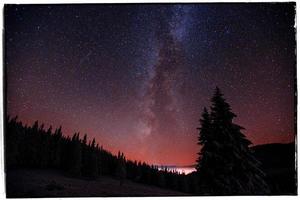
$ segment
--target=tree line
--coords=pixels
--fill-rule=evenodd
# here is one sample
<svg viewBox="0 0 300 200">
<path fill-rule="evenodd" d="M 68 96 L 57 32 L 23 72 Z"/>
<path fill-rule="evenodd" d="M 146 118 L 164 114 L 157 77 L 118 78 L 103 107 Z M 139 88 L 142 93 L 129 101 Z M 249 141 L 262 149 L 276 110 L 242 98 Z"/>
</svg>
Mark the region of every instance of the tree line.
<svg viewBox="0 0 300 200">
<path fill-rule="evenodd" d="M 163 170 L 159 170 L 157 166 L 150 165 L 143 162 L 132 161 L 125 158 L 124 154 L 120 152 L 116 156 L 104 149 L 94 139 L 88 141 L 86 133 L 81 139 L 79 133 L 75 133 L 72 137 L 63 135 L 61 126 L 53 131 L 51 125 L 49 129 L 45 130 L 43 125 L 37 121 L 31 126 L 24 125 L 16 118 L 6 118 L 5 143 L 5 160 L 7 169 L 20 167 L 37 168 L 52 168 L 62 170 L 68 175 L 74 177 L 84 177 L 93 179 L 103 175 L 112 176 L 120 180 L 120 185 L 129 180 L 137 182 L 199 195 L 206 195 L 269 194 L 270 190 L 268 185 L 265 180 L 265 174 L 261 169 L 261 163 L 254 157 L 253 153 L 249 147 L 251 143 L 241 131 L 245 128 L 233 123 L 233 119 L 237 116 L 231 111 L 231 108 L 218 87 L 216 89 L 211 101 L 210 113 L 205 107 L 200 120 L 200 125 L 198 134 L 198 143 L 201 147 L 198 153 L 196 172 L 187 175 L 181 174 L 175 171 Z"/>
<path fill-rule="evenodd" d="M 53 130 L 51 126 L 46 131 L 43 125 L 37 121 L 31 126 L 24 125 L 21 121 L 18 121 L 18 117 L 10 118 L 9 115 L 6 119 L 5 142 L 5 164 L 6 170 L 17 168 L 40 168 L 44 169 L 49 168 L 61 170 L 68 176 L 81 178 L 94 179 L 104 175 L 113 177 L 119 180 L 121 186 L 127 179 L 135 182 L 153 185 L 164 188 L 176 190 L 184 192 L 193 192 L 193 185 L 188 186 L 188 177 L 175 171 L 170 171 L 166 168 L 160 171 L 158 166 L 150 165 L 144 162 L 130 160 L 125 158 L 124 154 L 119 151 L 117 156 L 106 150 L 96 142 L 95 138 L 89 141 L 86 134 L 81 138 L 79 133 L 74 133 L 73 137 L 65 136 L 62 132 L 62 127 Z"/>
</svg>

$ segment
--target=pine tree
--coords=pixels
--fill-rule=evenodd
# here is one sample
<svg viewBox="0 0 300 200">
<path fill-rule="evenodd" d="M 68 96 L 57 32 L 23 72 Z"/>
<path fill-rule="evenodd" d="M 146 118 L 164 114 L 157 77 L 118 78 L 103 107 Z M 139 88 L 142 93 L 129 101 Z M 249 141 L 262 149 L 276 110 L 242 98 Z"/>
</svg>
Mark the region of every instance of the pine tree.
<svg viewBox="0 0 300 200">
<path fill-rule="evenodd" d="M 207 158 L 209 155 L 209 148 L 210 144 L 208 142 L 210 141 L 209 138 L 211 135 L 210 131 L 211 127 L 211 121 L 209 115 L 209 114 L 206 108 L 204 108 L 202 116 L 202 119 L 198 120 L 200 121 L 201 128 L 196 128 L 199 130 L 198 143 L 196 144 L 200 145 L 204 145 L 203 146 L 201 150 L 198 154 L 197 164 L 196 168 L 198 172 L 202 163 L 200 162 L 205 162 L 203 161 L 205 160 L 201 159 L 205 153 L 208 154 L 204 157 Z"/>
<path fill-rule="evenodd" d="M 87 161 L 86 170 L 86 175 L 91 178 L 96 178 L 98 175 L 98 163 L 97 159 L 95 141 L 95 137 L 92 142 L 87 151 L 86 156 Z"/>
<path fill-rule="evenodd" d="M 126 167 L 125 169 L 126 165 L 125 166 L 126 162 L 126 161 L 125 157 L 123 153 L 118 152 L 117 164 L 116 173 L 117 178 L 120 180 L 120 186 L 122 186 L 124 181 L 126 177 Z"/>
<path fill-rule="evenodd" d="M 61 164 L 61 145 L 62 131 L 62 127 L 60 126 L 56 131 L 55 129 L 54 138 L 53 136 L 54 142 L 53 140 L 54 144 L 54 156 L 53 163 L 54 167 L 58 168 Z"/>
<path fill-rule="evenodd" d="M 81 168 L 82 174 L 82 175 L 86 176 L 88 173 L 88 153 L 87 138 L 87 134 L 85 134 L 82 141 L 81 145 L 81 149 L 82 157 L 81 156 L 82 164 Z"/>
<path fill-rule="evenodd" d="M 70 160 L 70 164 L 69 169 L 68 171 L 70 175 L 75 176 L 81 176 L 81 164 L 82 160 L 81 156 L 81 146 L 79 138 L 79 133 L 75 133 L 72 138 L 71 144 L 72 146 L 71 150 Z"/>
<path fill-rule="evenodd" d="M 13 167 L 18 164 L 19 149 L 19 145 L 20 131 L 16 126 L 17 115 L 14 119 L 13 119 L 10 121 L 9 115 L 6 120 L 6 125 L 7 123 L 5 134 L 5 146 L 4 144 L 5 150 L 5 157 L 6 167 L 9 168 Z"/>
<path fill-rule="evenodd" d="M 269 194 L 269 188 L 264 180 L 265 176 L 263 172 L 259 169 L 260 164 L 254 157 L 249 147 L 251 143 L 241 131 L 242 127 L 233 123 L 233 118 L 237 116 L 231 111 L 230 106 L 223 97 L 223 95 L 217 87 L 212 100 L 211 115 L 205 109 L 201 120 L 201 127 L 199 133 L 198 144 L 202 145 L 202 149 L 198 160 L 197 171 L 198 171 L 201 190 L 204 194 L 220 195 L 243 194 Z"/>
</svg>

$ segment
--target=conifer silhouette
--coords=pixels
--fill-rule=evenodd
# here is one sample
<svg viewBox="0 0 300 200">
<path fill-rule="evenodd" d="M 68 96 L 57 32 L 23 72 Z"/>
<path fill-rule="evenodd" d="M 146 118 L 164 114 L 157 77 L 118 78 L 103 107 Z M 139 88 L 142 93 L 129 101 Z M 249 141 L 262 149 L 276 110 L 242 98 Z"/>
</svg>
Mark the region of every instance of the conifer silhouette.
<svg viewBox="0 0 300 200">
<path fill-rule="evenodd" d="M 82 162 L 81 153 L 81 147 L 79 137 L 79 133 L 75 133 L 72 138 L 72 145 L 70 157 L 70 164 L 69 173 L 74 176 L 81 176 L 81 166 Z"/>
<path fill-rule="evenodd" d="M 98 175 L 98 163 L 96 153 L 95 137 L 92 141 L 91 145 L 89 146 L 88 151 L 86 155 L 87 159 L 86 174 L 88 177 L 92 178 L 96 178 Z"/>
<path fill-rule="evenodd" d="M 264 180 L 265 176 L 263 172 L 260 169 L 260 164 L 254 157 L 249 147 L 251 143 L 241 132 L 242 127 L 232 122 L 233 118 L 237 116 L 231 111 L 230 106 L 223 97 L 223 95 L 218 87 L 216 89 L 212 101 L 211 113 L 210 116 L 205 108 L 200 123 L 198 144 L 203 145 L 202 149 L 199 156 L 197 168 L 200 184 L 200 189 L 204 194 L 219 195 L 246 194 L 269 194 L 269 188 Z"/>
<path fill-rule="evenodd" d="M 118 162 L 116 170 L 116 173 L 117 177 L 120 181 L 120 186 L 122 186 L 125 178 L 126 178 L 126 170 L 125 166 L 126 167 L 125 163 L 126 161 L 125 157 L 123 153 L 118 152 Z"/>
</svg>

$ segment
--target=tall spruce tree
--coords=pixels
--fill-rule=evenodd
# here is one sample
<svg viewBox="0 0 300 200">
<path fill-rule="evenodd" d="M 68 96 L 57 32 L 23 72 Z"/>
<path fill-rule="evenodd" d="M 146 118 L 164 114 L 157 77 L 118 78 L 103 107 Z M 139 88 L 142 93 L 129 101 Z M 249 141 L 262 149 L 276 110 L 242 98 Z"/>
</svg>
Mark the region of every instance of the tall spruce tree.
<svg viewBox="0 0 300 200">
<path fill-rule="evenodd" d="M 81 176 L 81 168 L 82 160 L 81 149 L 81 145 L 79 137 L 79 133 L 75 133 L 72 138 L 71 145 L 70 160 L 69 170 L 68 171 L 70 175 L 75 176 Z"/>
<path fill-rule="evenodd" d="M 199 155 L 197 169 L 199 176 L 200 186 L 200 190 L 203 194 L 220 195 L 243 194 L 269 194 L 269 188 L 264 179 L 265 175 L 260 169 L 260 163 L 254 157 L 249 147 L 251 143 L 241 131 L 243 128 L 232 121 L 236 116 L 231 110 L 230 106 L 223 97 L 223 95 L 217 87 L 212 100 L 211 115 L 208 114 L 207 110 L 204 110 L 200 123 L 201 127 L 199 133 L 198 144 L 202 145 L 202 149 Z"/>
<path fill-rule="evenodd" d="M 208 141 L 211 141 L 207 139 L 212 135 L 209 133 L 211 128 L 211 122 L 209 114 L 206 108 L 204 108 L 202 115 L 202 119 L 198 120 L 200 121 L 201 128 L 196 128 L 199 130 L 198 143 L 196 144 L 200 145 L 204 145 L 203 146 L 201 150 L 198 154 L 199 156 L 197 160 L 197 164 L 196 168 L 198 172 L 200 169 L 201 163 L 202 165 L 204 161 L 202 158 L 204 153 L 208 154 L 204 157 L 207 158 L 208 158 L 209 154 L 209 145 Z"/>
<path fill-rule="evenodd" d="M 87 153 L 87 162 L 86 175 L 91 178 L 96 178 L 98 175 L 98 164 L 96 152 L 96 145 L 95 137 L 92 141 L 91 145 L 90 145 L 88 150 Z"/>
<path fill-rule="evenodd" d="M 201 172 L 202 173 L 198 173 L 199 179 L 199 180 L 203 180 L 200 183 L 200 188 L 195 188 L 196 192 L 200 192 L 206 194 L 211 193 L 212 185 L 211 180 L 212 182 L 211 177 L 213 177 L 214 169 L 209 166 L 213 164 L 214 155 L 215 156 L 214 152 L 213 133 L 211 130 L 212 129 L 210 117 L 208 112 L 206 108 L 205 107 L 202 114 L 202 118 L 199 120 L 201 128 L 197 128 L 199 131 L 198 142 L 197 144 L 203 146 L 198 154 L 198 158 L 196 161 L 197 163 L 196 168 L 197 172 Z"/>
<path fill-rule="evenodd" d="M 117 162 L 116 175 L 117 177 L 120 181 L 120 186 L 122 186 L 124 181 L 126 178 L 126 161 L 125 157 L 123 153 L 118 152 Z"/>
</svg>

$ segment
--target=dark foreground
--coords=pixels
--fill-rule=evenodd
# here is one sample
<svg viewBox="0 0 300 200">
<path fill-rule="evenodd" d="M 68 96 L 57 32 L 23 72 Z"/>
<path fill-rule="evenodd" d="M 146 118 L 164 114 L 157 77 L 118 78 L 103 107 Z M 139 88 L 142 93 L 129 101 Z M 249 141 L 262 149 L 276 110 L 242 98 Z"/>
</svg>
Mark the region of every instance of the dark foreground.
<svg viewBox="0 0 300 200">
<path fill-rule="evenodd" d="M 262 170 L 266 173 L 267 177 L 267 181 L 271 188 L 271 195 L 297 195 L 297 173 L 295 159 L 295 154 L 296 150 L 295 147 L 295 143 L 282 144 L 278 144 L 274 143 L 275 144 L 270 144 L 260 145 L 253 147 L 254 152 L 256 157 L 262 164 Z"/>
<path fill-rule="evenodd" d="M 87 197 L 140 196 L 185 196 L 189 194 L 160 188 L 153 186 L 141 184 L 126 180 L 121 187 L 119 181 L 109 176 L 102 176 L 95 180 L 91 180 L 67 177 L 63 172 L 52 170 L 30 169 L 9 169 L 6 174 L 6 190 L 8 198 L 42 197 Z M 295 158 L 294 154 L 295 150 L 295 146 L 294 142 L 289 144 L 274 144 L 262 145 L 253 147 L 255 155 L 262 163 L 262 167 L 267 176 L 267 181 L 271 188 L 271 195 L 297 195 L 297 172 L 295 168 Z"/>
<path fill-rule="evenodd" d="M 121 187 L 119 181 L 110 177 L 103 176 L 98 178 L 97 180 L 88 180 L 72 178 L 64 176 L 61 172 L 52 170 L 28 170 L 20 169 L 18 170 L 11 170 L 6 173 L 6 189 L 8 198 L 15 198 L 22 197 L 20 198 L 37 197 L 94 197 L 117 196 L 186 196 L 187 194 L 178 192 L 176 191 L 161 189 L 157 187 L 140 184 L 129 181 L 125 181 Z"/>
</svg>

